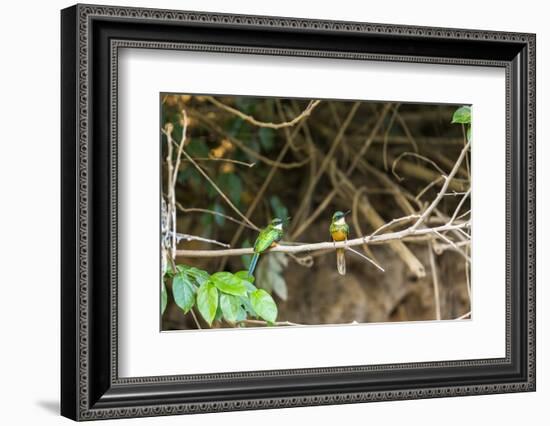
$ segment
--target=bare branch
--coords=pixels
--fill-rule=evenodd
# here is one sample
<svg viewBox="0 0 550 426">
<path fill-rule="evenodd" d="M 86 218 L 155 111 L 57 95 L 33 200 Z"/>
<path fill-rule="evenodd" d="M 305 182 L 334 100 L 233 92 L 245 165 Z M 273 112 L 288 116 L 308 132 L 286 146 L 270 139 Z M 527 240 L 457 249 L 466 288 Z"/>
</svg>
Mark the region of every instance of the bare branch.
<svg viewBox="0 0 550 426">
<path fill-rule="evenodd" d="M 217 100 L 211 96 L 207 96 L 206 99 L 213 104 L 222 109 L 230 113 L 255 126 L 274 129 L 279 129 L 287 127 L 291 127 L 295 125 L 303 119 L 309 116 L 316 107 L 320 104 L 321 100 L 312 100 L 308 105 L 304 111 L 290 121 L 278 123 L 264 122 L 257 120 L 253 117 L 244 113 Z"/>
<path fill-rule="evenodd" d="M 396 232 L 379 235 L 361 237 L 339 242 L 329 241 L 325 242 L 294 245 L 284 245 L 280 244 L 266 251 L 269 252 L 296 253 L 309 252 L 323 250 L 327 251 L 342 248 L 353 247 L 361 245 L 364 243 L 371 244 L 383 244 L 409 237 L 425 236 L 434 233 L 434 231 L 443 232 L 470 227 L 469 221 L 464 223 L 451 225 L 447 224 L 433 228 L 424 228 L 412 230 L 412 227 Z M 187 257 L 210 257 L 233 256 L 250 255 L 254 253 L 252 247 L 248 248 L 244 248 L 221 250 L 177 250 L 177 255 Z"/>
<path fill-rule="evenodd" d="M 193 235 L 180 233 L 176 233 L 176 241 L 178 244 L 181 240 L 190 241 L 199 241 L 213 244 L 221 246 L 227 248 L 232 247 L 228 244 L 220 242 L 215 240 Z"/>
<path fill-rule="evenodd" d="M 407 156 L 411 156 L 422 160 L 433 166 L 440 174 L 445 175 L 446 173 L 432 160 L 422 155 L 412 152 L 403 152 L 395 159 L 392 165 L 392 174 L 400 181 L 404 179 L 398 175 L 395 170 L 397 166 L 401 159 Z"/>
<path fill-rule="evenodd" d="M 471 192 L 471 187 L 464 195 L 463 197 L 456 208 L 452 216 L 449 221 L 449 223 L 451 223 L 456 219 L 461 207 L 469 196 L 470 196 Z"/>
<path fill-rule="evenodd" d="M 415 230 L 428 218 L 431 213 L 437 206 L 445 193 L 446 193 L 450 183 L 453 178 L 457 172 L 463 160 L 467 153 L 470 146 L 470 141 L 464 147 L 461 152 L 453 168 L 449 174 L 444 177 L 444 182 L 440 190 L 440 191 L 436 197 L 413 226 L 411 227 Z"/>
<path fill-rule="evenodd" d="M 378 269 L 383 272 L 385 272 L 384 268 L 383 268 L 377 263 L 374 260 L 350 247 L 347 247 L 346 250 L 350 251 L 361 257 L 366 260 L 372 264 Z"/>
</svg>

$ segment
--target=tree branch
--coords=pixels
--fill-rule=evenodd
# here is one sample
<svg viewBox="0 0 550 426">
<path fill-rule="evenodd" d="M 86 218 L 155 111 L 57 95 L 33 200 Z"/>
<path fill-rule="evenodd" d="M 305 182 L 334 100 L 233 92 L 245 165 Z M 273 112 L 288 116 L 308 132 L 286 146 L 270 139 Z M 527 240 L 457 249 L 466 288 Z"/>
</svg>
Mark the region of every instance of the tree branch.
<svg viewBox="0 0 550 426">
<path fill-rule="evenodd" d="M 470 146 L 470 141 L 464 147 L 461 152 L 453 168 L 450 173 L 446 176 L 444 176 L 444 182 L 439 193 L 417 221 L 413 226 L 413 230 L 417 229 L 429 216 L 431 213 L 437 206 L 444 195 L 446 193 L 451 181 L 457 172 L 463 160 L 467 153 Z"/>
<path fill-rule="evenodd" d="M 213 104 L 222 109 L 230 113 L 255 126 L 274 129 L 279 129 L 287 127 L 291 127 L 295 125 L 303 119 L 309 116 L 314 109 L 318 106 L 321 101 L 320 100 L 310 101 L 308 105 L 304 111 L 294 118 L 292 120 L 279 123 L 264 122 L 257 120 L 252 116 L 246 114 L 217 100 L 211 96 L 207 96 L 206 99 Z"/>
<path fill-rule="evenodd" d="M 339 242 L 330 241 L 317 243 L 309 243 L 297 245 L 278 245 L 266 251 L 267 252 L 298 253 L 323 250 L 328 251 L 340 248 L 354 247 L 364 244 L 383 244 L 410 237 L 434 235 L 434 231 L 443 232 L 470 227 L 469 221 L 463 223 L 451 225 L 447 224 L 432 228 L 424 228 L 412 230 L 412 227 L 396 232 L 379 235 L 371 235 Z M 254 253 L 253 248 L 241 248 L 239 249 L 215 250 L 177 250 L 177 255 L 180 256 L 194 258 L 210 257 L 233 256 L 250 255 Z"/>
</svg>

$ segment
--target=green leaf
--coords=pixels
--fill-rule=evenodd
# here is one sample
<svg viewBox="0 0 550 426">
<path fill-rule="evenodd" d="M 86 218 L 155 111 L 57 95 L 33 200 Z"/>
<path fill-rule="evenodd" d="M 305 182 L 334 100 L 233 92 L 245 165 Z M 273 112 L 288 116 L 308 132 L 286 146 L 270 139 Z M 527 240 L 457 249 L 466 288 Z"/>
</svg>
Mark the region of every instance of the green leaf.
<svg viewBox="0 0 550 426">
<path fill-rule="evenodd" d="M 198 286 L 200 286 L 209 280 L 210 276 L 206 271 L 199 269 L 195 267 L 191 267 L 187 269 L 186 273 L 192 277 Z"/>
<path fill-rule="evenodd" d="M 277 307 L 273 299 L 264 289 L 259 289 L 254 292 L 250 294 L 250 300 L 253 308 L 256 313 L 264 320 L 272 323 L 276 321 L 277 315 Z"/>
<path fill-rule="evenodd" d="M 238 312 L 236 318 L 236 322 L 242 321 L 246 319 L 247 319 L 247 311 L 241 306 L 241 308 Z"/>
<path fill-rule="evenodd" d="M 278 196 L 275 195 L 270 198 L 270 204 L 272 208 L 273 216 L 276 217 L 280 218 L 284 220 L 289 216 L 288 213 L 288 209 L 284 206 L 282 202 Z"/>
<path fill-rule="evenodd" d="M 245 311 L 245 313 L 247 313 L 252 317 L 258 317 L 258 316 L 253 307 L 249 298 L 245 297 L 240 297 L 241 303 Z"/>
<path fill-rule="evenodd" d="M 229 272 L 217 272 L 210 277 L 210 281 L 221 291 L 225 293 L 230 294 L 237 296 L 245 296 L 247 292 L 247 288 L 245 284 L 246 281 L 243 280 Z"/>
<path fill-rule="evenodd" d="M 223 313 L 220 304 L 218 304 L 218 305 L 214 319 L 214 321 L 220 321 L 223 317 Z"/>
<path fill-rule="evenodd" d="M 220 304 L 223 315 L 226 320 L 230 322 L 236 322 L 239 317 L 243 317 L 240 311 L 243 311 L 241 304 L 240 298 L 229 294 L 222 293 L 220 297 Z"/>
<path fill-rule="evenodd" d="M 468 106 L 464 106 L 459 108 L 454 112 L 451 123 L 459 123 L 466 124 L 471 123 L 471 108 Z"/>
<path fill-rule="evenodd" d="M 264 150 L 269 151 L 273 148 L 274 145 L 275 133 L 273 129 L 263 127 L 261 128 L 260 128 L 258 136 L 259 136 L 261 146 Z"/>
<path fill-rule="evenodd" d="M 191 309 L 195 302 L 195 288 L 189 277 L 183 272 L 179 272 L 173 279 L 172 287 L 172 291 L 176 305 L 182 309 L 184 313 L 188 313 L 190 309 Z"/>
<path fill-rule="evenodd" d="M 161 315 L 164 314 L 167 305 L 168 299 L 168 295 L 166 287 L 164 281 L 162 282 L 161 293 Z"/>
<path fill-rule="evenodd" d="M 248 281 L 244 281 L 246 288 L 247 288 L 247 292 L 249 293 L 253 292 L 257 290 L 257 287 L 255 285 Z"/>
<path fill-rule="evenodd" d="M 234 275 L 243 280 L 250 282 L 250 283 L 254 283 L 255 278 L 254 277 L 254 276 L 248 274 L 248 270 L 243 270 L 236 272 Z"/>
<path fill-rule="evenodd" d="M 216 288 L 212 282 L 208 281 L 199 288 L 197 292 L 197 306 L 199 311 L 201 315 L 210 326 L 215 317 L 218 306 L 218 292 Z"/>
</svg>

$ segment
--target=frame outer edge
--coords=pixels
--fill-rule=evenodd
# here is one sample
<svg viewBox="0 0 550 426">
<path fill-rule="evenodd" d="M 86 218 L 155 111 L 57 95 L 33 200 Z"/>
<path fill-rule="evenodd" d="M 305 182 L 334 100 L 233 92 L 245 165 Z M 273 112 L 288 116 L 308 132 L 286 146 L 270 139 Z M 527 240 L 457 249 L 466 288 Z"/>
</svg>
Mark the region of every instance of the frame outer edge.
<svg viewBox="0 0 550 426">
<path fill-rule="evenodd" d="M 76 104 L 74 138 L 66 138 L 66 122 L 62 122 L 62 152 L 63 178 L 73 170 L 74 181 L 68 184 L 64 179 L 62 185 L 62 213 L 74 212 L 76 224 L 72 239 L 77 235 L 76 250 L 70 253 L 67 243 L 71 229 L 64 221 L 62 228 L 62 292 L 66 290 L 75 298 L 74 312 L 67 312 L 66 303 L 62 302 L 62 353 L 74 353 L 78 358 L 61 367 L 66 379 L 68 370 L 73 370 L 74 382 L 62 380 L 62 414 L 77 420 L 86 420 L 119 417 L 135 417 L 184 413 L 274 408 L 387 400 L 394 400 L 535 390 L 535 295 L 534 291 L 535 281 L 535 193 L 535 38 L 534 34 L 487 31 L 328 21 L 292 18 L 232 15 L 203 12 L 176 11 L 90 5 L 77 5 L 63 11 L 62 16 L 71 15 L 74 27 L 61 36 L 73 35 L 76 45 L 72 54 L 62 42 L 62 70 L 66 72 L 74 71 L 75 89 L 70 103 L 62 92 L 62 121 Z M 528 158 L 524 166 L 528 176 L 527 193 L 528 213 L 527 284 L 528 327 L 527 346 L 527 380 L 523 382 L 509 382 L 498 385 L 456 386 L 445 388 L 413 389 L 372 393 L 336 394 L 237 401 L 223 401 L 204 404 L 167 404 L 134 408 L 93 409 L 89 407 L 89 394 L 88 379 L 89 369 L 88 346 L 89 342 L 88 311 L 88 240 L 89 236 L 88 207 L 88 174 L 89 51 L 90 43 L 88 22 L 91 16 L 112 18 L 220 24 L 235 26 L 255 26 L 283 29 L 325 30 L 329 32 L 358 32 L 408 35 L 425 38 L 437 37 L 462 39 L 517 42 L 527 45 L 528 94 L 527 120 Z M 76 256 L 75 281 L 65 275 L 72 270 L 68 262 Z M 74 335 L 68 335 L 67 317 L 77 327 Z M 68 406 L 69 390 L 74 390 L 74 410 Z M 71 143 L 74 155 L 71 159 L 65 150 Z M 75 190 L 73 194 L 74 203 L 70 206 L 71 197 L 67 195 L 71 187 Z M 71 170 L 69 161 L 76 162 L 76 168 Z M 67 58 L 75 60 L 72 66 L 67 65 Z"/>
</svg>

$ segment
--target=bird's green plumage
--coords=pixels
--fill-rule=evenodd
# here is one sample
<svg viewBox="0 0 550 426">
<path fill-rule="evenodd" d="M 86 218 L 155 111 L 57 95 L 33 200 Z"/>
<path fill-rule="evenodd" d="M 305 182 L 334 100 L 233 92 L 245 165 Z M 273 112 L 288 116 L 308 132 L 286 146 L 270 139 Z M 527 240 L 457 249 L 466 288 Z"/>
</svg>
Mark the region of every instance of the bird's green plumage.
<svg viewBox="0 0 550 426">
<path fill-rule="evenodd" d="M 283 232 L 282 230 L 279 230 L 270 224 L 265 228 L 261 230 L 257 239 L 254 245 L 254 253 L 261 253 L 269 248 L 274 242 L 278 242 L 282 238 Z"/>
<path fill-rule="evenodd" d="M 253 275 L 260 254 L 271 247 L 275 243 L 281 240 L 283 235 L 282 223 L 282 219 L 275 218 L 268 226 L 261 230 L 254 244 L 254 255 L 250 264 L 249 269 L 249 275 Z"/>
</svg>

